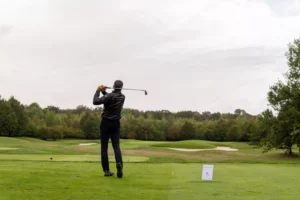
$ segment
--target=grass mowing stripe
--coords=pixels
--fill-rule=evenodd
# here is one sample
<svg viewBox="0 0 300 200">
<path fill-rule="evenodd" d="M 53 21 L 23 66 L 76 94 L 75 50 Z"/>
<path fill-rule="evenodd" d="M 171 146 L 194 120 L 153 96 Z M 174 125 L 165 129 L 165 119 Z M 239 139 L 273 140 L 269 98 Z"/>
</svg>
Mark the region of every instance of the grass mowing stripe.
<svg viewBox="0 0 300 200">
<path fill-rule="evenodd" d="M 12 154 L 0 154 L 0 160 L 2 161 L 7 160 L 14 161 L 12 160 L 21 161 L 50 161 L 51 156 L 53 158 L 52 162 L 59 161 L 83 161 L 81 162 L 88 161 L 101 161 L 101 159 L 99 155 L 43 155 L 31 154 L 33 155 L 27 154 L 22 154 L 18 155 Z M 123 156 L 124 163 L 125 162 L 141 162 L 146 161 L 150 158 L 146 157 L 138 156 Z M 114 156 L 109 156 L 109 160 L 111 161 L 115 160 Z"/>
</svg>

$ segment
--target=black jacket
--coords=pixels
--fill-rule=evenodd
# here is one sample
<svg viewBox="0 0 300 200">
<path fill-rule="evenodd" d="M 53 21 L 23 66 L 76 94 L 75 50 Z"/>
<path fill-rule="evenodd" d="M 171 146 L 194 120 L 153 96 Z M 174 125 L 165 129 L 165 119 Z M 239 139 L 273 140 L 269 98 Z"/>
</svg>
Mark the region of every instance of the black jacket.
<svg viewBox="0 0 300 200">
<path fill-rule="evenodd" d="M 102 114 L 102 118 L 113 120 L 120 120 L 122 117 L 121 113 L 125 100 L 125 96 L 120 92 L 122 91 L 113 91 L 112 93 L 102 92 L 103 96 L 101 98 L 100 95 L 100 91 L 96 91 L 95 95 L 94 93 L 93 104 L 95 105 L 99 105 L 103 104 L 104 105 L 104 109 Z"/>
</svg>

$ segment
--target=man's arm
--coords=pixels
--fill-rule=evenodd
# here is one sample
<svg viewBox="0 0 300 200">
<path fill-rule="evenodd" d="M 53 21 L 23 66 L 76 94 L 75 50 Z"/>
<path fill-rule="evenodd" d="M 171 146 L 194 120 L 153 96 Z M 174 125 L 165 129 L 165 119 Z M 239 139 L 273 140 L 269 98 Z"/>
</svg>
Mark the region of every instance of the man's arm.
<svg viewBox="0 0 300 200">
<path fill-rule="evenodd" d="M 99 87 L 96 91 L 94 95 L 93 101 L 93 105 L 99 105 L 104 104 L 109 100 L 109 96 L 107 92 L 103 89 L 102 92 L 99 88 L 101 87 Z M 104 96 L 100 97 L 100 93 L 101 91 L 103 95 Z"/>
<path fill-rule="evenodd" d="M 103 93 L 101 94 L 105 95 L 108 94 L 105 90 L 101 92 Z"/>
</svg>

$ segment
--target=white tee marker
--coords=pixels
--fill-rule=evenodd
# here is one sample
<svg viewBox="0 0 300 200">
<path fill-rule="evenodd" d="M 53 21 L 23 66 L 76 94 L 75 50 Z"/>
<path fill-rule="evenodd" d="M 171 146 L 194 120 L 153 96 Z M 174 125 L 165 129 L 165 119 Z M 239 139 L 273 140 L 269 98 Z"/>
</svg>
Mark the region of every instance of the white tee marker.
<svg viewBox="0 0 300 200">
<path fill-rule="evenodd" d="M 213 173 L 214 165 L 203 165 L 202 176 L 202 180 L 213 180 Z"/>
</svg>

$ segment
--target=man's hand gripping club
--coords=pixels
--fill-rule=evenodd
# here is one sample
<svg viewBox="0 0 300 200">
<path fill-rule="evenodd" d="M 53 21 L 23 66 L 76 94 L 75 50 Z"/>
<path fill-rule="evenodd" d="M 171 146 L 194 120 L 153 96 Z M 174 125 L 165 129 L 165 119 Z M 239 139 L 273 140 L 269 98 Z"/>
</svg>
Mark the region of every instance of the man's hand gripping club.
<svg viewBox="0 0 300 200">
<path fill-rule="evenodd" d="M 97 90 L 97 91 L 104 92 L 107 88 L 107 86 L 102 85 L 98 87 Z"/>
</svg>

